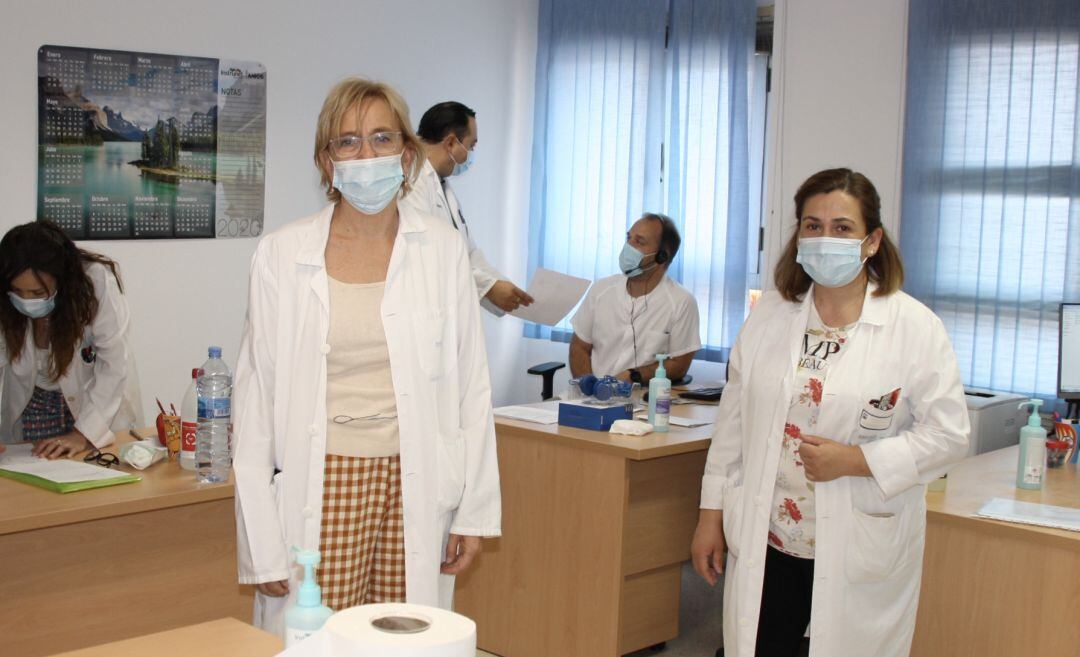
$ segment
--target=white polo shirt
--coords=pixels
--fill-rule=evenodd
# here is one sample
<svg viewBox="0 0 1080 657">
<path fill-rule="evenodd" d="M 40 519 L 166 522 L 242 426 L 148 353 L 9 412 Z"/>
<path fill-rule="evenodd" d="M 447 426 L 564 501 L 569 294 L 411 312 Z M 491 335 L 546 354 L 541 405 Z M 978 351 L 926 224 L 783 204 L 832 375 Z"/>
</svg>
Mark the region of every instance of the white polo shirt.
<svg viewBox="0 0 1080 657">
<path fill-rule="evenodd" d="M 594 283 L 572 320 L 575 334 L 584 341 L 593 345 L 591 360 L 593 373 L 598 376 L 619 374 L 625 370 L 654 362 L 658 353 L 665 353 L 673 357 L 700 350 L 699 317 L 695 299 L 689 292 L 665 275 L 653 291 L 641 297 L 631 297 L 626 288 L 627 276 L 618 274 L 600 280 Z"/>
</svg>

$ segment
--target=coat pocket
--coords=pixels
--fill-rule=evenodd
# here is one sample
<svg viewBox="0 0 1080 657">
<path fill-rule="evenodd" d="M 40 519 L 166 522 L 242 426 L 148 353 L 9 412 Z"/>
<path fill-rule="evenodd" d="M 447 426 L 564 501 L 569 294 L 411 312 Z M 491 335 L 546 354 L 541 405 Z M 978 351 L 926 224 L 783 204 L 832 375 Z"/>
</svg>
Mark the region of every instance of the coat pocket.
<svg viewBox="0 0 1080 657">
<path fill-rule="evenodd" d="M 869 514 L 854 508 L 849 527 L 849 537 L 845 568 L 848 579 L 853 583 L 861 583 L 883 581 L 894 578 L 900 574 L 902 560 L 908 550 L 910 541 L 900 514 L 887 513 Z"/>
<path fill-rule="evenodd" d="M 448 439 L 440 437 L 438 441 L 438 493 L 437 506 L 440 513 L 456 509 L 459 505 L 464 492 L 465 480 L 465 469 L 466 465 L 464 440 L 459 437 Z"/>
<path fill-rule="evenodd" d="M 421 370 L 431 379 L 441 378 L 447 371 L 447 359 L 449 354 L 444 347 L 444 343 L 446 324 L 446 313 L 441 309 L 434 309 L 429 312 L 418 312 L 413 318 L 416 352 Z"/>
<path fill-rule="evenodd" d="M 724 505 L 722 519 L 722 525 L 725 541 L 728 551 L 733 557 L 738 558 L 740 547 L 741 526 L 744 516 L 742 507 L 744 486 L 740 485 L 726 490 L 724 496 Z"/>
</svg>

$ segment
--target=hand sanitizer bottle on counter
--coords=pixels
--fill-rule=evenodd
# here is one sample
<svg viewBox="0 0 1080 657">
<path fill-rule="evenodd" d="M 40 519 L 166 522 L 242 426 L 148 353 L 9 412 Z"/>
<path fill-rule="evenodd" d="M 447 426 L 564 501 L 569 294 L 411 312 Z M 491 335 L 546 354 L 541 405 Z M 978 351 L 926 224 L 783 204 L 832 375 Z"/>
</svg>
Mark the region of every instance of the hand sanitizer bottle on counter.
<svg viewBox="0 0 1080 657">
<path fill-rule="evenodd" d="M 320 562 L 320 552 L 312 550 L 293 550 L 297 551 L 296 562 L 305 568 L 304 579 L 298 592 L 296 604 L 285 611 L 285 648 L 291 647 L 320 629 L 333 612 L 330 608 L 322 604 L 321 589 L 316 582 L 314 574 L 314 566 Z"/>
<path fill-rule="evenodd" d="M 658 366 L 649 384 L 648 421 L 656 432 L 665 432 L 669 431 L 671 395 L 671 381 L 667 378 L 664 366 L 664 360 L 668 358 L 667 354 L 657 354 Z"/>
<path fill-rule="evenodd" d="M 1041 423 L 1041 418 L 1038 410 L 1044 401 L 1037 399 L 1031 399 L 1018 406 L 1029 404 L 1033 407 L 1027 423 L 1020 431 L 1019 448 L 1019 458 L 1017 474 L 1017 487 L 1030 490 L 1040 490 L 1042 486 L 1046 464 L 1046 442 L 1047 434 Z"/>
</svg>

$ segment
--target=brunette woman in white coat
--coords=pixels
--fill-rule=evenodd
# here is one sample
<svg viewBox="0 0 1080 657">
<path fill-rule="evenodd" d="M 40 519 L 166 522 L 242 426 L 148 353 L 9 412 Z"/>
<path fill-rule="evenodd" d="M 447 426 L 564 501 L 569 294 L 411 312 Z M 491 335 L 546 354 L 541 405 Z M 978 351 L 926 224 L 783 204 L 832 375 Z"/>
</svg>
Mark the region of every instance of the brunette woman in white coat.
<svg viewBox="0 0 1080 657">
<path fill-rule="evenodd" d="M 116 263 L 105 256 L 80 249 L 58 226 L 46 220 L 15 226 L 0 240 L 0 273 L 8 295 L 0 304 L 0 371 L 2 375 L 2 409 L 0 413 L 0 452 L 4 442 L 32 441 L 34 454 L 53 459 L 113 444 L 113 431 L 142 426 L 142 412 L 133 356 L 129 347 L 130 314 L 122 289 Z"/>
<path fill-rule="evenodd" d="M 450 607 L 454 575 L 469 567 L 480 551 L 481 537 L 500 534 L 501 510 L 488 372 L 477 299 L 466 244 L 449 223 L 399 206 L 419 168 L 420 144 L 411 131 L 406 103 L 389 86 L 351 77 L 332 88 L 324 104 L 316 130 L 315 159 L 331 204 L 321 212 L 286 226 L 262 239 L 252 261 L 248 316 L 236 373 L 235 402 L 235 465 L 240 582 L 257 585 L 255 624 L 280 634 L 283 610 L 297 590 L 301 573 L 294 565 L 291 547 L 321 550 L 318 577 L 326 604 L 336 610 L 364 603 L 401 601 Z"/>
<path fill-rule="evenodd" d="M 846 169 L 831 169 L 812 175 L 795 194 L 797 227 L 776 268 L 776 291 L 763 295 L 736 340 L 703 479 L 700 515 L 691 550 L 696 571 L 712 584 L 724 573 L 724 654 L 728 657 L 794 657 L 809 623 L 811 657 L 901 657 L 909 653 L 918 602 L 925 528 L 925 486 L 966 453 L 969 424 L 956 358 L 941 322 L 930 310 L 901 291 L 903 273 L 900 255 L 881 224 L 879 196 L 867 177 Z"/>
</svg>

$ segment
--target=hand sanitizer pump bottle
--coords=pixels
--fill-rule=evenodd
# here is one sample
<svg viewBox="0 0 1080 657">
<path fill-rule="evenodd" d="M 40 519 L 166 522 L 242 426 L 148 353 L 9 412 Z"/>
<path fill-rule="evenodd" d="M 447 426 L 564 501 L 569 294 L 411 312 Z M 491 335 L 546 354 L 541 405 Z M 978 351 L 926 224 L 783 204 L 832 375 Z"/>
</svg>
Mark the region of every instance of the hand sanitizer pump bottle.
<svg viewBox="0 0 1080 657">
<path fill-rule="evenodd" d="M 1041 424 L 1041 418 L 1038 410 L 1044 401 L 1037 399 L 1031 399 L 1019 405 L 1020 407 L 1029 404 L 1033 407 L 1027 423 L 1021 430 L 1019 442 L 1019 457 L 1017 475 L 1017 487 L 1030 490 L 1039 490 L 1042 486 L 1046 464 L 1046 433 Z"/>
<path fill-rule="evenodd" d="M 322 604 L 321 589 L 316 583 L 313 567 L 320 562 L 320 552 L 313 550 L 299 550 L 294 548 L 297 554 L 295 561 L 305 569 L 304 579 L 297 596 L 297 602 L 285 612 L 285 642 L 286 648 L 293 646 L 320 629 L 333 612 L 330 608 Z"/>
<path fill-rule="evenodd" d="M 668 358 L 668 354 L 657 354 L 658 366 L 654 375 L 649 384 L 648 421 L 656 432 L 668 432 L 670 420 L 671 388 L 671 382 L 667 377 L 663 362 Z"/>
</svg>

